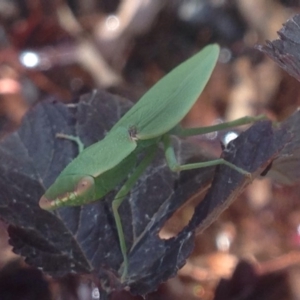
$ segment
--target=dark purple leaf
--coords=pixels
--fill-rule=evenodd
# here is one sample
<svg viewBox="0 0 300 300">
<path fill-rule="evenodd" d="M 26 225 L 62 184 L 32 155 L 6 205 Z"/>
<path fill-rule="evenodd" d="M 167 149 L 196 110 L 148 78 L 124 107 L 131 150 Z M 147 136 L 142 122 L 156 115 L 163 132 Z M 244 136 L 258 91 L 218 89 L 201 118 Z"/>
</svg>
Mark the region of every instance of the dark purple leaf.
<svg viewBox="0 0 300 300">
<path fill-rule="evenodd" d="M 282 68 L 292 76 L 296 78 L 300 82 L 300 51 L 299 53 L 300 45 L 300 15 L 298 14 L 288 20 L 278 32 L 280 39 L 272 41 L 267 41 L 267 45 L 258 45 L 257 48 L 261 51 L 265 53 L 277 63 Z"/>
<path fill-rule="evenodd" d="M 297 110 L 294 114 L 284 121 L 282 122 L 282 126 L 286 127 L 293 138 L 288 141 L 284 148 L 280 153 L 278 157 L 273 161 L 270 169 L 266 175 L 271 178 L 278 183 L 286 185 L 290 185 L 300 180 L 300 134 L 299 136 L 300 128 L 300 110 Z"/>
<path fill-rule="evenodd" d="M 65 166 L 77 155 L 77 147 L 73 142 L 56 138 L 55 133 L 65 133 L 79 136 L 87 146 L 103 138 L 105 134 L 130 106 L 130 102 L 103 92 L 95 92 L 82 98 L 78 105 L 69 108 L 58 102 L 49 101 L 39 104 L 26 116 L 20 129 L 0 142 L 0 217 L 9 224 L 10 242 L 15 252 L 23 256 L 29 264 L 37 267 L 54 276 L 60 276 L 70 273 L 91 274 L 100 280 L 102 287 L 108 291 L 129 287 L 132 293 L 144 295 L 156 289 L 160 283 L 175 275 L 193 249 L 195 231 L 199 226 L 203 229 L 217 217 L 236 197 L 251 180 L 227 167 L 219 166 L 211 189 L 204 200 L 196 209 L 192 220 L 176 237 L 166 240 L 159 239 L 158 233 L 164 224 L 182 204 L 212 178 L 211 168 L 185 172 L 185 181 L 170 171 L 166 166 L 162 151 L 157 156 L 155 160 L 138 182 L 127 199 L 119 208 L 129 251 L 129 273 L 124 283 L 120 282 L 122 258 L 114 221 L 111 210 L 111 203 L 114 193 L 99 201 L 80 207 L 63 208 L 52 213 L 39 209 L 38 200 Z M 253 179 L 261 173 L 291 138 L 288 127 L 273 129 L 270 122 L 260 122 L 234 140 L 224 153 L 224 158 L 249 171 Z M 174 142 L 178 155 L 184 148 L 193 146 L 174 138 Z"/>
<path fill-rule="evenodd" d="M 259 50 L 267 54 L 285 70 L 300 82 L 300 15 L 298 14 L 288 20 L 278 32 L 280 39 L 273 41 L 268 41 L 266 46 L 262 45 L 256 46 Z M 282 184 L 292 184 L 299 180 L 300 176 L 300 140 L 299 136 L 300 126 L 299 116 L 300 112 L 298 111 L 285 121 L 283 123 L 289 130 L 293 137 L 288 143 L 278 157 L 273 162 L 270 169 L 267 173 L 267 176 Z"/>
</svg>

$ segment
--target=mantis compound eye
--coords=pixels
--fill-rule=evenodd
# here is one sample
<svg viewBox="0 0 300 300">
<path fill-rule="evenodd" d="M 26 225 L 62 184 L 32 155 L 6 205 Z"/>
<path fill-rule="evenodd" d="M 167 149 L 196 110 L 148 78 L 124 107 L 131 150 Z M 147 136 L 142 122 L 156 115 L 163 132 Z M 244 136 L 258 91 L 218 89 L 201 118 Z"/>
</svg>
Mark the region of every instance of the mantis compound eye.
<svg viewBox="0 0 300 300">
<path fill-rule="evenodd" d="M 92 188 L 94 184 L 94 178 L 90 176 L 86 176 L 79 180 L 79 181 L 75 189 L 75 192 L 76 196 L 79 196 L 84 194 Z"/>
</svg>

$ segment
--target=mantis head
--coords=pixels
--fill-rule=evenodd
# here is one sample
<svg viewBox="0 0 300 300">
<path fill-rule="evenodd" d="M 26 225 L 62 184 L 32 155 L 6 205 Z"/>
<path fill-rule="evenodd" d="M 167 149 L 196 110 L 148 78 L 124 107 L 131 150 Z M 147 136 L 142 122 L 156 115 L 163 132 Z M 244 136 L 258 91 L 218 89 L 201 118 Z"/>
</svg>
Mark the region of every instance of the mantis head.
<svg viewBox="0 0 300 300">
<path fill-rule="evenodd" d="M 51 186 L 41 198 L 39 202 L 39 206 L 43 209 L 48 210 L 53 210 L 65 206 L 74 206 L 81 205 L 85 203 L 90 202 L 95 196 L 95 188 L 94 179 L 92 176 L 72 175 L 67 175 L 63 176 L 59 176 L 52 186 Z"/>
</svg>

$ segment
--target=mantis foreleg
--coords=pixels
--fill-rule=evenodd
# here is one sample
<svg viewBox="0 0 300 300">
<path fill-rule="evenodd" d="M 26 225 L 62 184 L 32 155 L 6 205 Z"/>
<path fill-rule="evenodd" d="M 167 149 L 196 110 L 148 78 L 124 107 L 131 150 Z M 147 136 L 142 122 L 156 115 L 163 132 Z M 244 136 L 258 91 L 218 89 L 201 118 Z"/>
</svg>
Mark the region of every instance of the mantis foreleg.
<svg viewBox="0 0 300 300">
<path fill-rule="evenodd" d="M 125 279 L 128 270 L 128 266 L 127 249 L 125 241 L 123 229 L 118 209 L 121 204 L 134 185 L 150 163 L 154 157 L 157 149 L 157 145 L 155 144 L 148 150 L 145 156 L 138 166 L 131 175 L 116 195 L 112 203 L 112 207 L 114 218 L 116 223 L 117 231 L 119 239 L 120 246 L 123 257 L 124 263 L 124 267 L 122 276 L 121 280 Z"/>
<path fill-rule="evenodd" d="M 78 145 L 78 152 L 81 153 L 84 149 L 84 145 L 79 137 L 75 136 L 69 135 L 59 133 L 55 135 L 57 136 L 55 137 L 60 138 L 67 139 L 74 142 Z"/>
</svg>

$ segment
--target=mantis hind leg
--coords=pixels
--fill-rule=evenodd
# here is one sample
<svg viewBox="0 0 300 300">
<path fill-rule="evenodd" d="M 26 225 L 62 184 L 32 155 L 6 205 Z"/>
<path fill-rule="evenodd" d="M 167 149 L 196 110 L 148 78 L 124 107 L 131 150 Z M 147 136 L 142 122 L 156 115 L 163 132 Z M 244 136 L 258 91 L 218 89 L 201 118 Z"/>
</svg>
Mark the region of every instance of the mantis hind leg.
<svg viewBox="0 0 300 300">
<path fill-rule="evenodd" d="M 128 270 L 128 265 L 127 250 L 124 233 L 122 225 L 120 216 L 118 210 L 119 207 L 125 198 L 139 178 L 153 159 L 157 149 L 157 145 L 153 145 L 147 152 L 145 156 L 138 166 L 133 172 L 125 183 L 116 195 L 112 203 L 112 209 L 116 225 L 120 246 L 123 258 L 123 270 L 121 278 L 121 282 L 125 280 Z"/>
<path fill-rule="evenodd" d="M 252 123 L 262 120 L 264 120 L 267 118 L 263 115 L 258 115 L 260 116 L 252 117 L 245 117 L 237 119 L 233 121 L 218 124 L 210 126 L 205 127 L 193 128 L 183 128 L 179 125 L 169 132 L 169 134 L 173 134 L 182 137 L 198 135 L 205 134 L 213 132 L 227 129 L 235 127 Z"/>
<path fill-rule="evenodd" d="M 252 175 L 248 172 L 227 161 L 222 158 L 217 159 L 209 161 L 187 164 L 182 165 L 178 164 L 173 146 L 172 147 L 170 136 L 168 135 L 164 135 L 162 140 L 163 142 L 166 160 L 169 167 L 172 171 L 177 172 L 181 171 L 207 167 L 219 165 L 223 164 L 228 166 L 240 173 L 249 177 Z"/>
<path fill-rule="evenodd" d="M 57 134 L 56 135 L 57 138 L 67 139 L 74 142 L 78 145 L 78 152 L 81 153 L 84 149 L 84 145 L 79 137 L 75 136 L 69 135 L 59 133 Z"/>
</svg>

